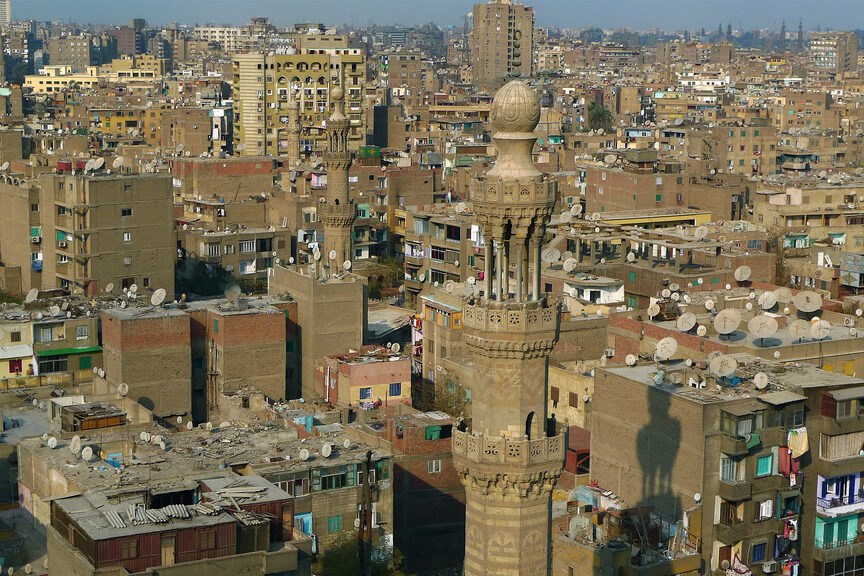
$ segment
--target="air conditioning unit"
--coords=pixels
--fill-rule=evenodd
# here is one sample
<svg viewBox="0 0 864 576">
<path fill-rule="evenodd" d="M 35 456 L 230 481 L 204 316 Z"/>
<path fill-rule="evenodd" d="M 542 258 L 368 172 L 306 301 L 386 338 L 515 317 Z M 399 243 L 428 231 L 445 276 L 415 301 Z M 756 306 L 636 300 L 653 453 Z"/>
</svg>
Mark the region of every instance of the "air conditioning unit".
<svg viewBox="0 0 864 576">
<path fill-rule="evenodd" d="M 850 327 L 854 326 L 854 321 L 852 318 L 848 317 L 846 319 L 845 317 L 843 323 L 845 327 Z"/>
<path fill-rule="evenodd" d="M 762 569 L 764 573 L 773 573 L 777 570 L 777 565 L 776 561 L 772 560 L 770 561 L 766 561 L 762 563 Z"/>
<path fill-rule="evenodd" d="M 68 246 L 68 242 L 66 241 L 59 241 L 58 243 L 58 247 L 62 248 L 66 248 Z"/>
<path fill-rule="evenodd" d="M 604 353 L 605 357 L 610 358 L 614 357 L 615 355 L 615 349 L 610 347 L 609 348 L 605 348 Z"/>
<path fill-rule="evenodd" d="M 31 238 L 31 242 L 34 244 L 40 244 L 42 239 L 41 236 L 35 236 Z"/>
</svg>

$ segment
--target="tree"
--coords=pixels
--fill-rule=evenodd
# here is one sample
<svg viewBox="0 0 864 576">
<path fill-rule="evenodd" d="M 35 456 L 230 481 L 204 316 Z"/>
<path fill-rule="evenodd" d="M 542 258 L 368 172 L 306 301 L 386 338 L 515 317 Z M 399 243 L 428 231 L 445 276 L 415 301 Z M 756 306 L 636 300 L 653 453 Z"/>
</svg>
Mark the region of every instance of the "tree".
<svg viewBox="0 0 864 576">
<path fill-rule="evenodd" d="M 614 125 L 615 118 L 612 112 L 594 100 L 587 106 L 587 125 L 590 130 L 604 129 L 605 130 L 611 130 Z"/>
<path fill-rule="evenodd" d="M 316 566 L 313 573 L 325 576 L 355 576 L 362 574 L 359 543 L 355 534 L 347 533 L 316 560 Z M 371 556 L 371 568 L 369 572 L 372 576 L 407 576 L 401 569 L 402 555 L 398 550 L 388 545 L 383 538 L 379 538 L 377 543 L 373 545 Z"/>
<path fill-rule="evenodd" d="M 604 33 L 600 28 L 595 27 L 591 27 L 583 31 L 580 37 L 583 43 L 598 43 L 603 41 Z"/>
</svg>

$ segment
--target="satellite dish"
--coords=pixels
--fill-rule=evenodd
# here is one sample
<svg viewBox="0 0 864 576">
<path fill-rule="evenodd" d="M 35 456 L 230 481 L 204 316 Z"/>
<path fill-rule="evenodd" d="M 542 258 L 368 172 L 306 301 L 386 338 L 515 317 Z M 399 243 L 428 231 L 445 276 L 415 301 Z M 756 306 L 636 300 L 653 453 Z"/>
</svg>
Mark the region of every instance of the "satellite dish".
<svg viewBox="0 0 864 576">
<path fill-rule="evenodd" d="M 0 165 L 0 171 L 6 172 L 5 171 L 9 169 L 10 164 L 8 161 L 4 161 L 2 165 Z"/>
<path fill-rule="evenodd" d="M 656 317 L 660 313 L 660 309 L 658 305 L 656 303 L 651 305 L 650 305 L 648 309 L 647 310 L 648 315 L 652 318 Z"/>
<path fill-rule="evenodd" d="M 454 283 L 452 280 L 448 280 L 445 284 L 445 291 L 448 293 L 452 293 L 454 288 Z"/>
<path fill-rule="evenodd" d="M 123 163 L 123 157 L 121 156 L 117 156 L 112 163 L 112 168 L 117 169 L 121 168 L 121 167 Z"/>
<path fill-rule="evenodd" d="M 695 495 L 694 493 L 694 501 L 698 503 L 701 502 L 702 498 L 701 494 L 700 493 L 696 493 Z"/>
<path fill-rule="evenodd" d="M 166 297 L 166 292 L 164 288 L 159 288 L 152 294 L 151 299 L 151 305 L 157 306 L 161 305 L 164 301 Z"/>
<path fill-rule="evenodd" d="M 618 157 L 614 154 L 607 154 L 606 156 L 605 154 L 603 161 L 607 164 L 614 164 Z"/>
<path fill-rule="evenodd" d="M 636 257 L 635 253 L 631 252 L 628 252 L 626 258 L 627 262 L 633 263 L 636 259 Z"/>
<path fill-rule="evenodd" d="M 745 309 L 748 311 L 752 311 L 753 309 L 753 305 L 751 302 L 747 302 L 745 306 Z"/>
<path fill-rule="evenodd" d="M 709 362 L 709 368 L 712 373 L 720 377 L 728 377 L 735 373 L 738 365 L 736 360 L 731 356 L 720 354 Z"/>
<path fill-rule="evenodd" d="M 401 349 L 401 347 L 399 343 L 395 343 L 391 346 L 391 350 L 395 353 L 399 353 Z"/>
<path fill-rule="evenodd" d="M 667 288 L 666 288 L 661 291 L 661 296 L 664 298 L 669 298 L 671 294 L 671 291 Z"/>
<path fill-rule="evenodd" d="M 678 348 L 677 340 L 672 337 L 666 337 L 658 342 L 655 347 L 655 356 L 658 360 L 663 361 L 668 360 L 673 355 L 674 355 Z"/>
<path fill-rule="evenodd" d="M 71 453 L 77 456 L 81 451 L 81 441 L 80 436 L 76 435 L 72 439 L 69 445 L 69 449 Z"/>
<path fill-rule="evenodd" d="M 190 431 L 192 430 L 194 426 L 192 421 L 191 420 L 186 422 L 186 429 Z"/>
<path fill-rule="evenodd" d="M 762 293 L 759 297 L 758 302 L 763 310 L 769 310 L 777 305 L 778 301 L 777 296 L 775 292 L 768 291 Z"/>
<path fill-rule="evenodd" d="M 183 417 L 181 416 L 177 416 L 176 421 L 178 425 L 182 424 L 183 422 Z"/>
<path fill-rule="evenodd" d="M 831 325 L 828 321 L 822 320 L 818 320 L 811 325 L 810 329 L 810 333 L 811 337 L 815 340 L 822 340 L 826 338 L 830 333 L 831 329 Z"/>
<path fill-rule="evenodd" d="M 672 292 L 677 292 L 681 289 L 680 288 L 679 284 L 675 283 L 671 283 L 673 284 L 670 284 L 669 289 Z"/>
<path fill-rule="evenodd" d="M 205 425 L 205 428 L 208 432 L 213 430 L 213 426 L 212 422 L 208 421 Z"/>
<path fill-rule="evenodd" d="M 85 163 L 84 171 L 85 173 L 94 170 L 95 162 L 92 158 Z"/>
<path fill-rule="evenodd" d="M 100 378 L 105 378 L 105 370 L 102 368 L 100 368 L 98 374 Z"/>
<path fill-rule="evenodd" d="M 53 436 L 49 438 L 47 442 L 47 446 L 52 450 L 56 448 L 58 443 L 57 438 Z"/>
<path fill-rule="evenodd" d="M 748 331 L 751 335 L 760 340 L 760 345 L 765 338 L 775 335 L 778 329 L 778 323 L 774 317 L 763 315 L 752 317 L 748 323 Z"/>
<path fill-rule="evenodd" d="M 739 310 L 732 308 L 728 308 L 719 312 L 715 318 L 714 317 L 713 325 L 718 334 L 731 334 L 737 329 L 741 321 L 741 314 Z"/>
<path fill-rule="evenodd" d="M 331 250 L 328 255 L 330 260 L 335 260 L 337 255 L 337 254 L 336 250 Z"/>
<path fill-rule="evenodd" d="M 706 310 L 710 311 L 714 309 L 715 305 L 713 301 L 714 300 L 709 299 L 705 301 L 704 305 L 706 309 Z"/>
<path fill-rule="evenodd" d="M 303 461 L 307 461 L 309 458 L 310 454 L 308 449 L 304 448 L 300 450 L 299 455 L 300 459 Z"/>
<path fill-rule="evenodd" d="M 152 440 L 152 436 L 151 433 L 145 431 L 145 432 L 142 433 L 143 437 L 142 439 L 146 442 L 148 443 Z"/>
<path fill-rule="evenodd" d="M 136 294 L 138 290 L 138 285 L 133 283 L 130 287 L 130 290 L 129 290 L 132 294 Z"/>
<path fill-rule="evenodd" d="M 570 209 L 570 213 L 574 216 L 581 214 L 583 210 L 583 206 L 580 204 L 574 204 Z"/>
<path fill-rule="evenodd" d="M 105 159 L 102 157 L 100 157 L 96 159 L 95 158 L 93 167 L 96 171 L 104 167 L 105 163 Z"/>
<path fill-rule="evenodd" d="M 120 303 L 120 307 L 125 309 L 127 306 L 128 305 L 126 301 L 125 300 Z"/>
<path fill-rule="evenodd" d="M 33 289 L 29 290 L 25 298 L 25 303 L 31 303 L 37 300 L 39 292 L 38 288 L 31 288 Z"/>
<path fill-rule="evenodd" d="M 560 254 L 560 260 L 563 262 L 571 258 L 573 258 L 573 253 L 570 251 L 566 251 Z"/>
<path fill-rule="evenodd" d="M 855 314 L 856 316 L 861 317 L 864 312 L 861 308 L 857 308 L 859 309 L 856 309 Z"/>
<path fill-rule="evenodd" d="M 149 439 L 147 437 L 148 433 L 145 431 L 141 431 L 139 435 L 139 439 L 146 442 L 149 442 Z"/>
<path fill-rule="evenodd" d="M 82 449 L 81 454 L 81 458 L 86 461 L 90 461 L 93 457 L 93 451 L 91 447 L 87 446 Z"/>
<path fill-rule="evenodd" d="M 625 364 L 628 366 L 634 366 L 637 362 L 637 358 L 636 356 L 632 354 L 628 354 L 625 358 Z"/>
<path fill-rule="evenodd" d="M 127 383 L 122 383 L 118 385 L 117 389 L 117 393 L 122 397 L 126 396 L 127 395 L 129 391 L 129 387 Z"/>
<path fill-rule="evenodd" d="M 343 263 L 343 269 L 347 270 L 346 271 L 351 269 L 352 268 L 352 264 L 351 260 L 345 260 Z"/>
<path fill-rule="evenodd" d="M 680 293 L 676 292 L 672 292 L 670 298 L 674 301 L 679 301 L 681 297 Z"/>
<path fill-rule="evenodd" d="M 326 443 L 322 446 L 321 451 L 321 455 L 326 458 L 329 458 L 332 453 L 332 445 L 328 443 Z"/>
<path fill-rule="evenodd" d="M 549 263 L 554 263 L 560 259 L 560 251 L 553 247 L 550 246 L 543 249 L 541 256 L 542 261 Z"/>
<path fill-rule="evenodd" d="M 752 273 L 751 268 L 745 265 L 737 267 L 734 273 L 734 277 L 738 282 L 742 282 L 747 281 L 750 277 Z"/>
<path fill-rule="evenodd" d="M 289 264 L 293 265 L 295 261 L 293 256 L 291 257 L 289 257 Z"/>
<path fill-rule="evenodd" d="M 764 372 L 758 372 L 753 376 L 753 381 L 757 389 L 763 390 L 767 387 L 769 382 L 768 375 Z"/>
<path fill-rule="evenodd" d="M 788 328 L 790 335 L 795 339 L 800 341 L 804 338 L 809 336 L 811 327 L 809 322 L 799 318 L 791 323 Z"/>
<path fill-rule="evenodd" d="M 727 283 L 725 286 L 726 291 L 731 289 L 731 285 Z"/>
<path fill-rule="evenodd" d="M 700 325 L 699 327 L 698 325 L 696 332 L 698 336 L 703 337 L 707 334 L 707 329 L 704 325 Z"/>
<path fill-rule="evenodd" d="M 568 211 L 566 212 L 561 213 L 560 218 L 561 222 L 567 224 L 565 223 L 569 223 L 572 221 L 573 215 Z"/>
<path fill-rule="evenodd" d="M 602 216 L 600 212 L 596 212 L 592 214 L 592 220 L 595 221 L 600 221 L 602 218 Z M 595 231 L 600 231 L 597 229 L 595 229 Z"/>
<path fill-rule="evenodd" d="M 346 438 L 343 442 L 342 445 L 344 449 L 350 449 L 351 445 L 351 443 L 350 439 Z"/>
<path fill-rule="evenodd" d="M 697 284 L 699 285 L 703 285 L 704 281 L 705 280 L 701 277 L 700 276 L 697 280 Z"/>
<path fill-rule="evenodd" d="M 473 277 L 468 277 L 467 281 L 467 285 L 468 284 L 472 286 L 476 284 L 476 278 L 472 276 Z"/>
<path fill-rule="evenodd" d="M 679 330 L 683 332 L 687 332 L 693 328 L 696 324 L 697 320 L 695 313 L 687 312 L 680 316 L 677 320 L 676 325 Z"/>
<path fill-rule="evenodd" d="M 242 290 L 239 285 L 233 284 L 227 288 L 224 292 L 226 299 L 233 300 L 239 298 L 242 294 Z"/>
<path fill-rule="evenodd" d="M 320 251 L 316 250 L 313 253 L 313 259 L 316 261 L 320 261 L 321 259 L 321 255 Z"/>
<path fill-rule="evenodd" d="M 774 290 L 777 301 L 785 304 L 792 302 L 792 294 L 790 289 L 785 287 L 780 287 Z"/>
<path fill-rule="evenodd" d="M 810 291 L 803 291 L 795 295 L 792 300 L 798 310 L 804 312 L 814 312 L 822 307 L 822 297 L 817 293 Z"/>
<path fill-rule="evenodd" d="M 421 283 L 425 282 L 426 278 L 426 274 L 425 273 L 421 273 L 418 278 Z"/>
<path fill-rule="evenodd" d="M 696 240 L 700 241 L 706 237 L 708 233 L 708 229 L 704 226 L 698 226 L 694 232 L 694 236 Z"/>
<path fill-rule="evenodd" d="M 564 261 L 563 268 L 565 272 L 572 272 L 578 265 L 578 261 L 574 258 L 569 258 Z"/>
</svg>

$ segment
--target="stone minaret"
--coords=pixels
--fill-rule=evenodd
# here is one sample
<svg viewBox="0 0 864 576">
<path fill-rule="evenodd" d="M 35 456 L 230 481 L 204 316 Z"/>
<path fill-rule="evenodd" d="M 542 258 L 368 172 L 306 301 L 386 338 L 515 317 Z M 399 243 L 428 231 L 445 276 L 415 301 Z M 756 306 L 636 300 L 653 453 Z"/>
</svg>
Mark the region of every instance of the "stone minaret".
<svg viewBox="0 0 864 576">
<path fill-rule="evenodd" d="M 300 157 L 300 153 L 299 149 L 300 143 L 301 126 L 300 119 L 300 105 L 294 92 L 293 88 L 291 88 L 287 107 L 288 111 L 287 138 L 287 160 L 291 169 L 295 168 L 299 163 Z"/>
<path fill-rule="evenodd" d="M 558 337 L 558 309 L 548 303 L 540 287 L 540 253 L 542 240 L 555 203 L 555 186 L 535 167 L 531 155 L 541 108 L 534 92 L 521 81 L 512 81 L 499 90 L 493 101 L 492 114 L 498 158 L 493 169 L 471 181 L 471 199 L 486 242 L 484 296 L 464 303 L 464 339 L 473 357 L 472 423 L 466 432 L 453 432 L 453 463 L 466 488 L 466 531 L 464 575 L 543 576 L 550 574 L 551 491 L 563 467 L 565 446 L 563 434 L 547 436 L 546 403 L 548 357 Z M 509 271 L 515 268 L 514 282 L 510 282 Z"/>
<path fill-rule="evenodd" d="M 327 189 L 324 203 L 319 205 L 317 213 L 324 226 L 324 249 L 322 253 L 325 265 L 329 265 L 332 271 L 342 266 L 343 262 L 353 258 L 351 233 L 355 215 L 355 207 L 349 200 L 349 170 L 351 163 L 351 153 L 348 149 L 349 120 L 344 114 L 344 92 L 340 85 L 331 89 L 330 96 L 334 104 L 333 111 L 327 123 L 328 150 L 323 157 L 327 175 Z M 337 257 L 331 260 L 329 256 L 334 249 Z"/>
</svg>

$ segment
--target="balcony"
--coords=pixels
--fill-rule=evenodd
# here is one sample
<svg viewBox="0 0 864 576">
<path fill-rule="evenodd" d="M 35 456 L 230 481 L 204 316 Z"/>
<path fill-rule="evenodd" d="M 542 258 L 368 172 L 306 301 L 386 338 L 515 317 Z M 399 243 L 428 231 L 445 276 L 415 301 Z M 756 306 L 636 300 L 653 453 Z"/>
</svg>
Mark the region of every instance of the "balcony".
<svg viewBox="0 0 864 576">
<path fill-rule="evenodd" d="M 822 562 L 832 561 L 864 553 L 864 536 L 860 535 L 852 539 L 832 541 L 824 541 L 820 539 L 815 539 L 815 545 L 813 551 L 813 559 Z"/>
<path fill-rule="evenodd" d="M 744 481 L 735 481 L 731 482 L 721 479 L 719 483 L 718 492 L 719 496 L 727 501 L 734 502 L 750 499 L 752 490 L 752 486 L 750 482 Z"/>
<path fill-rule="evenodd" d="M 726 523 L 721 523 L 715 526 L 715 537 L 725 544 L 730 546 L 734 545 L 742 539 L 742 530 L 744 527 L 744 522 L 739 520 Z"/>
<path fill-rule="evenodd" d="M 859 512 L 864 511 L 864 492 L 859 492 L 858 494 L 850 495 L 843 497 L 837 497 L 817 498 L 817 514 L 830 518 L 834 518 L 850 514 L 854 514 Z"/>
<path fill-rule="evenodd" d="M 407 290 L 419 293 L 423 288 L 423 283 L 416 279 L 406 278 L 404 283 L 406 290 Z"/>
<path fill-rule="evenodd" d="M 736 437 L 724 434 L 721 438 L 721 442 L 720 451 L 731 456 L 737 456 L 746 455 L 749 451 L 746 445 L 746 440 L 740 437 Z"/>
<path fill-rule="evenodd" d="M 405 257 L 405 261 L 406 265 L 413 267 L 421 267 L 424 262 L 424 257 L 410 254 L 406 252 Z"/>
</svg>

